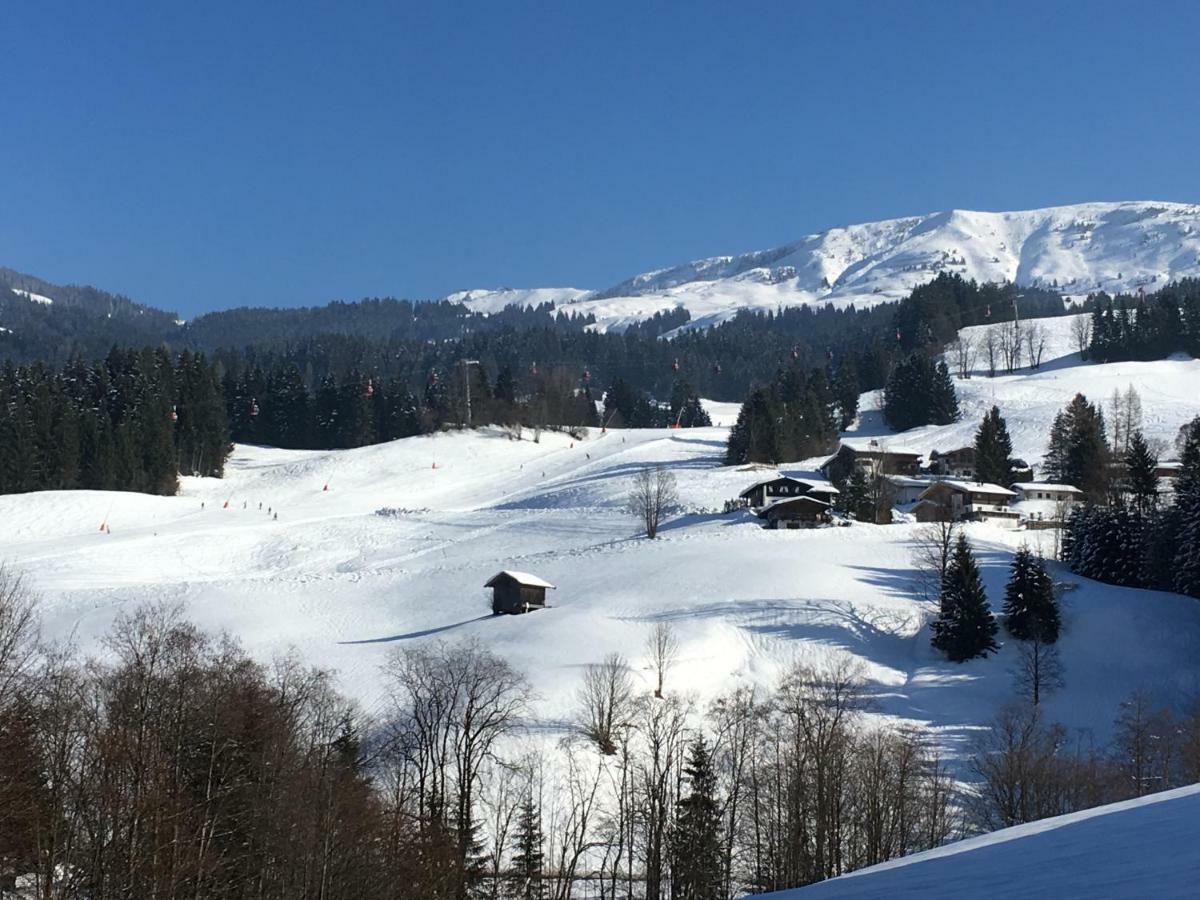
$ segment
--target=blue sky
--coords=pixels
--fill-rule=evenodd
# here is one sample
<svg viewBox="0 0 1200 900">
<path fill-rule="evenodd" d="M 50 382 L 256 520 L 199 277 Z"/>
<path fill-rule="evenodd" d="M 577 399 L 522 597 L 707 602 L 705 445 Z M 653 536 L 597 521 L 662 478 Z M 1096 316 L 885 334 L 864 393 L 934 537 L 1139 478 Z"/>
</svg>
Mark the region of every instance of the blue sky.
<svg viewBox="0 0 1200 900">
<path fill-rule="evenodd" d="M 561 3 L 135 3 L 42 3 L 4 4 L 0 73 L 0 263 L 56 281 L 90 283 L 187 315 L 236 305 L 300 305 L 367 296 L 435 297 L 456 289 L 495 286 L 606 286 L 641 271 L 708 255 L 774 246 L 829 226 L 950 208 L 1013 209 L 1104 199 L 1200 200 L 1200 66 L 1196 51 L 1200 4 L 1190 3 Z"/>
</svg>

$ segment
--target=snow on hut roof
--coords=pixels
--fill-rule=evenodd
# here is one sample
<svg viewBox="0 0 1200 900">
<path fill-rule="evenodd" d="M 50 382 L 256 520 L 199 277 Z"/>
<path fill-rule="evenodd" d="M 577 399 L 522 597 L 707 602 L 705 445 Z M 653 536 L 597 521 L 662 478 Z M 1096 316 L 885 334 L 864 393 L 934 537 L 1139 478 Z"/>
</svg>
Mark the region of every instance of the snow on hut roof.
<svg viewBox="0 0 1200 900">
<path fill-rule="evenodd" d="M 491 578 L 485 585 L 485 587 L 493 587 L 498 580 L 506 576 L 515 581 L 523 586 L 532 587 L 537 587 L 549 589 L 555 589 L 555 586 L 544 580 L 534 575 L 518 571 L 508 570 L 503 570 Z"/>
</svg>

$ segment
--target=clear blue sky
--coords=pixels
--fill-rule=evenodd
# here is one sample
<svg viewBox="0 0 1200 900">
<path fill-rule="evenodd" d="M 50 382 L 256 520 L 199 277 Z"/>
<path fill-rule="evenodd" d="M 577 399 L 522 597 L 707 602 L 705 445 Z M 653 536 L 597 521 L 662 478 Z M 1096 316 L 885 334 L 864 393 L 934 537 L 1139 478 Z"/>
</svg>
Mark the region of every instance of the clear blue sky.
<svg viewBox="0 0 1200 900">
<path fill-rule="evenodd" d="M 1200 4 L 1156 2 L 596 3 L 199 2 L 39 2 L 5 3 L 0 75 L 0 263 L 56 281 L 92 283 L 184 314 L 237 305 L 299 305 L 372 295 L 434 297 L 459 288 L 497 286 L 607 286 L 637 272 L 702 256 L 775 246 L 824 227 L 948 208 L 1010 209 L 1103 199 L 1200 200 Z"/>
</svg>

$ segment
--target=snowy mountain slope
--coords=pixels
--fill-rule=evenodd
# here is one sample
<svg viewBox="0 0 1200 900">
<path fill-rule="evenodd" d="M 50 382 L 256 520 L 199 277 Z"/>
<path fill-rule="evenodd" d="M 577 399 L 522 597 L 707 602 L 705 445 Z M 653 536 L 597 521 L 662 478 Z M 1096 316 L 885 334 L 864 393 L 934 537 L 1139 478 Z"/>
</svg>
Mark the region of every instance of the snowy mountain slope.
<svg viewBox="0 0 1200 900">
<path fill-rule="evenodd" d="M 474 312 L 485 313 L 497 313 L 509 306 L 534 307 L 547 303 L 553 303 L 558 306 L 576 303 L 591 295 L 590 291 L 573 288 L 547 288 L 521 289 L 502 288 L 498 289 L 468 290 L 451 293 L 442 299 L 463 304 Z"/>
<path fill-rule="evenodd" d="M 673 682 L 704 700 L 739 684 L 769 684 L 795 659 L 818 663 L 847 654 L 861 666 L 878 713 L 935 728 L 950 758 L 961 758 L 975 733 L 1011 698 L 1016 648 L 960 666 L 937 657 L 928 646 L 928 605 L 914 597 L 910 556 L 913 527 L 863 525 L 804 532 L 766 532 L 749 515 L 712 512 L 765 472 L 719 466 L 734 407 L 711 407 L 722 428 L 593 432 L 582 442 L 555 433 L 515 442 L 498 431 L 435 435 L 348 451 L 310 452 L 238 446 L 224 480 L 186 478 L 178 498 L 95 492 L 56 492 L 0 497 L 0 558 L 24 568 L 45 596 L 49 634 L 76 637 L 90 649 L 118 611 L 146 600 L 177 601 L 205 628 L 233 632 L 263 659 L 295 646 L 306 659 L 340 670 L 343 686 L 371 708 L 383 689 L 377 668 L 394 649 L 437 638 L 476 637 L 527 673 L 539 695 L 538 716 L 553 732 L 572 712 L 581 667 L 616 650 L 643 667 L 642 644 L 654 622 L 672 622 L 684 648 Z M 1056 566 L 1055 577 L 1079 584 L 1067 594 L 1062 652 L 1068 686 L 1046 703 L 1049 716 L 1106 739 L 1117 704 L 1135 688 L 1148 688 L 1161 703 L 1181 704 L 1200 691 L 1200 603 L 1177 595 L 1117 588 L 1080 580 Z M 969 419 L 939 434 L 920 430 L 892 438 L 897 443 L 940 446 L 943 438 L 965 439 L 994 388 L 1023 454 L 1040 457 L 1052 412 L 1075 391 L 1133 382 L 1142 393 L 1152 433 L 1168 436 L 1200 393 L 1200 364 L 1189 361 L 1081 366 L 1064 356 L 1042 373 L 960 383 Z M 653 543 L 639 538 L 623 507 L 632 473 L 660 462 L 676 473 L 684 509 Z M 491 617 L 483 582 L 503 568 L 530 572 L 557 585 L 552 609 L 523 617 Z M 1024 540 L 1050 542 L 1050 532 L 1024 533 L 972 525 L 990 596 L 998 603 L 1012 551 Z M 800 474 L 812 466 L 802 462 L 783 470 Z M 865 437 L 870 413 L 853 436 Z"/>
<path fill-rule="evenodd" d="M 1200 786 L 1191 786 L 1006 829 L 906 857 L 805 888 L 766 895 L 777 900 L 850 900 L 946 897 L 971 898 L 1107 898 L 1111 900 L 1195 898 L 1200 868 L 1194 849 L 1200 838 Z"/>
<path fill-rule="evenodd" d="M 1133 201 L 1079 204 L 1018 212 L 950 211 L 829 229 L 775 249 L 705 259 L 637 275 L 607 290 L 575 297 L 568 308 L 596 314 L 599 328 L 620 330 L 630 323 L 682 305 L 691 312 L 694 325 L 712 324 L 730 317 L 740 309 L 776 309 L 781 306 L 821 303 L 868 305 L 904 297 L 914 288 L 946 270 L 982 282 L 1011 281 L 1022 285 L 1055 286 L 1071 296 L 1102 289 L 1109 292 L 1151 290 L 1179 277 L 1200 275 L 1200 205 Z"/>
</svg>

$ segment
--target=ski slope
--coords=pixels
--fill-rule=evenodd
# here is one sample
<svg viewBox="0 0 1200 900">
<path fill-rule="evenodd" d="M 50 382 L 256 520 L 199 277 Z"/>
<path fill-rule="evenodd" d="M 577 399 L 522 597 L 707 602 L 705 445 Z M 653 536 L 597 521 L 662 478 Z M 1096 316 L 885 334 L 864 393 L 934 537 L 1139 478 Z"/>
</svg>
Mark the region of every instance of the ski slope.
<svg viewBox="0 0 1200 900">
<path fill-rule="evenodd" d="M 947 271 L 981 282 L 1005 282 L 1058 289 L 1070 296 L 1083 296 L 1093 291 L 1121 292 L 1152 291 L 1178 278 L 1200 275 L 1200 205 L 1155 201 L 1085 203 L 1025 211 L 993 212 L 954 210 L 828 229 L 776 248 L 703 259 L 635 275 L 606 290 L 543 289 L 530 291 L 462 292 L 447 299 L 471 298 L 468 304 L 481 312 L 502 308 L 506 301 L 529 304 L 551 299 L 563 309 L 596 316 L 598 330 L 622 330 L 630 324 L 682 305 L 691 313 L 690 327 L 717 324 L 744 309 L 773 311 L 783 306 L 823 304 L 866 306 L 903 299 L 914 288 Z"/>
<path fill-rule="evenodd" d="M 623 653 L 650 682 L 643 642 L 657 621 L 674 625 L 684 650 L 667 686 L 705 700 L 741 684 L 770 685 L 796 660 L 818 665 L 847 655 L 861 668 L 877 714 L 930 726 L 951 758 L 961 758 L 975 735 L 1011 697 L 1015 647 L 961 666 L 944 661 L 928 646 L 929 605 L 914 596 L 910 559 L 913 525 L 851 527 L 768 533 L 748 513 L 720 514 L 723 502 L 768 473 L 719 465 L 736 404 L 712 404 L 714 428 L 593 432 L 582 442 L 552 432 L 518 441 L 497 430 L 438 434 L 348 451 L 312 452 L 237 446 L 223 480 L 186 478 L 176 498 L 100 492 L 52 492 L 0 497 L 0 558 L 25 570 L 44 598 L 47 632 L 94 650 L 116 613 L 147 601 L 177 602 L 208 631 L 229 631 L 265 660 L 294 648 L 308 661 L 338 670 L 341 686 L 372 711 L 383 693 L 379 668 L 394 650 L 430 640 L 476 638 L 527 674 L 538 696 L 536 719 L 552 736 L 571 718 L 582 668 L 612 652 Z M 1194 660 L 1200 657 L 1200 603 L 1175 595 L 1088 583 L 1055 566 L 1055 577 L 1074 585 L 1064 599 L 1066 688 L 1046 703 L 1050 717 L 1106 740 L 1117 705 L 1135 688 L 1146 688 L 1162 703 L 1182 705 L 1200 691 Z M 1040 372 L 959 384 L 968 421 L 941 429 L 918 429 L 893 440 L 926 448 L 967 440 L 994 391 L 1017 438 L 1018 453 L 1040 457 L 1051 415 L 1076 391 L 1132 384 L 1142 393 L 1151 434 L 1165 438 L 1194 411 L 1200 392 L 1200 363 L 1185 360 L 1081 367 L 1064 356 Z M 624 508 L 631 476 L 645 465 L 669 466 L 678 480 L 683 511 L 668 522 L 658 541 L 644 541 Z M 503 568 L 529 572 L 556 585 L 551 609 L 520 617 L 492 617 L 484 582 Z M 991 599 L 998 605 L 1012 552 L 1024 540 L 1049 542 L 1052 536 L 976 525 L 970 527 Z M 884 433 L 868 409 L 851 437 Z M 782 468 L 798 475 L 811 470 L 811 460 Z"/>
<path fill-rule="evenodd" d="M 1013 827 L 888 862 L 805 888 L 764 895 L 775 900 L 851 900 L 953 897 L 967 900 L 993 898 L 1101 898 L 1119 900 L 1195 898 L 1200 880 L 1200 863 L 1194 850 L 1200 838 L 1200 789 L 1197 785 Z"/>
</svg>

